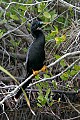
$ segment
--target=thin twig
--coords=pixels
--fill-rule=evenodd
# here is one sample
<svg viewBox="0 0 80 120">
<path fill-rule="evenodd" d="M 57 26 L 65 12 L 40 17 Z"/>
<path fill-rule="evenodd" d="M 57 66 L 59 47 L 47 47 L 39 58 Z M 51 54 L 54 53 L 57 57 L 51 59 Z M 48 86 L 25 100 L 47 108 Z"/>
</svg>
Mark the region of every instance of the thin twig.
<svg viewBox="0 0 80 120">
<path fill-rule="evenodd" d="M 31 79 L 34 75 L 33 74 L 31 75 L 17 87 L 9 94 L 6 96 L 5 97 L 1 102 L 0 100 L 0 106 L 3 102 L 4 104 L 4 101 L 8 99 L 12 96 L 14 96 L 15 93 L 16 95 L 16 93 L 20 87 L 22 87 L 27 81 Z M 73 63 L 67 68 L 65 70 L 58 74 L 50 78 L 46 78 L 39 81 L 32 83 L 34 84 L 29 85 L 30 88 L 31 86 L 44 81 L 51 80 L 52 80 L 61 75 L 70 68 L 77 62 L 80 60 L 80 58 Z M 72 55 L 76 55 L 80 54 L 80 51 L 75 51 L 77 52 L 68 53 L 64 55 L 53 63 L 52 63 L 46 67 L 48 68 L 54 65 L 59 62 L 64 58 Z M 41 72 L 41 70 L 38 71 Z"/>
<path fill-rule="evenodd" d="M 80 114 L 80 111 L 75 108 L 70 101 L 66 95 L 64 93 L 64 95 L 68 102 L 71 107 L 79 114 Z"/>
</svg>

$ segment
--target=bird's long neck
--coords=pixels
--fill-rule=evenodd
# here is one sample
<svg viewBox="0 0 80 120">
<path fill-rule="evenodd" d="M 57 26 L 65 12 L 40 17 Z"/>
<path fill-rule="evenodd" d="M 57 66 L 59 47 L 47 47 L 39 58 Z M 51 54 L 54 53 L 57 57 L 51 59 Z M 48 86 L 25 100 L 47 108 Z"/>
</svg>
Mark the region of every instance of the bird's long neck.
<svg viewBox="0 0 80 120">
<path fill-rule="evenodd" d="M 39 37 L 42 35 L 43 35 L 43 34 L 42 30 L 33 29 L 35 30 L 33 30 L 32 28 L 31 32 L 33 37 L 37 39 Z"/>
<path fill-rule="evenodd" d="M 45 42 L 45 37 L 43 32 L 41 31 L 43 30 L 36 30 L 36 31 L 32 33 L 33 37 L 35 38 L 35 42 L 37 42 L 37 44 L 40 43 L 38 44 L 44 46 Z"/>
</svg>

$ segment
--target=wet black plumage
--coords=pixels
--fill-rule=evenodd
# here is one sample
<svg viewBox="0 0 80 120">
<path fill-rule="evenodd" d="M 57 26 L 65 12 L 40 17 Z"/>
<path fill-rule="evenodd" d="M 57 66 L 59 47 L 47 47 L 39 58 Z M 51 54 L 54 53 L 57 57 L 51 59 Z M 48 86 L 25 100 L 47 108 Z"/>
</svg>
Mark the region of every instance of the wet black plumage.
<svg viewBox="0 0 80 120">
<path fill-rule="evenodd" d="M 27 56 L 26 59 L 26 64 L 27 74 L 26 78 L 32 74 L 33 73 L 33 69 L 34 71 L 39 70 L 43 67 L 45 58 L 45 53 L 44 49 L 45 41 L 45 37 L 41 29 L 40 28 L 43 24 L 43 22 L 36 20 L 34 20 L 31 26 L 31 33 L 34 38 L 34 40 L 32 44 L 30 46 L 28 50 Z M 17 100 L 22 93 L 22 91 L 20 88 L 19 90 L 15 96 L 15 97 Z M 30 79 L 27 83 L 22 86 L 23 90 L 24 89 L 30 84 L 31 80 Z"/>
</svg>

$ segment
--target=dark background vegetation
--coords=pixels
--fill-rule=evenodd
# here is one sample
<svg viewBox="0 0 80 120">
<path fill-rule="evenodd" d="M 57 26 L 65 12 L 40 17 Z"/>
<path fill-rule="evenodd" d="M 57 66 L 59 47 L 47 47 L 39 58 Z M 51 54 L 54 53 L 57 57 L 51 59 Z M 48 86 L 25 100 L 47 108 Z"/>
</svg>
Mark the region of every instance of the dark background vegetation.
<svg viewBox="0 0 80 120">
<path fill-rule="evenodd" d="M 49 120 L 80 120 L 80 92 L 79 94 L 80 88 L 80 1 L 78 0 L 42 0 L 1 0 L 0 3 L 0 120 L 44 120 L 42 119 Z M 21 97 L 16 104 L 13 99 L 8 97 L 5 101 L 6 96 L 10 94 L 17 86 L 17 83 L 11 77 L 12 74 L 20 83 L 23 82 L 24 77 L 26 72 L 24 62 L 25 64 L 26 54 L 29 46 L 33 40 L 33 38 L 30 32 L 30 27 L 32 20 L 38 17 L 44 22 L 48 23 L 42 27 L 42 29 L 44 33 L 46 38 L 45 51 L 46 54 L 45 65 L 49 65 L 57 60 L 59 60 L 57 63 L 50 67 L 49 67 L 45 73 L 41 73 L 38 75 L 33 79 L 33 83 L 36 81 L 43 80 L 43 82 L 38 83 L 27 88 L 26 90 L 28 93 L 29 98 L 31 105 L 32 110 L 35 112 L 36 116 L 33 115 L 30 110 L 27 104 L 23 95 Z M 58 59 L 64 55 L 66 55 L 66 57 L 61 60 Z M 72 55 L 67 56 L 67 53 L 75 53 Z M 10 76 L 8 73 L 9 71 L 11 74 Z M 79 51 L 79 54 L 76 53 Z"/>
</svg>

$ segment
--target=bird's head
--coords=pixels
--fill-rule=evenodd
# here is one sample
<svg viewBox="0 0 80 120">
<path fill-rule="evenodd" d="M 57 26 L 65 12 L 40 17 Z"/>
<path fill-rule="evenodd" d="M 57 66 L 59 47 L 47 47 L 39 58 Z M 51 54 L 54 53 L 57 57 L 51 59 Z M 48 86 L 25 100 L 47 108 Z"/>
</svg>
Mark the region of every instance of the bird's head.
<svg viewBox="0 0 80 120">
<path fill-rule="evenodd" d="M 32 36 L 36 38 L 37 37 L 42 34 L 43 34 L 42 30 L 41 29 L 42 26 L 47 24 L 47 22 L 45 22 L 41 21 L 39 18 L 35 20 L 34 19 L 31 25 L 31 30 Z"/>
<path fill-rule="evenodd" d="M 32 23 L 31 27 L 31 31 L 34 31 L 38 29 L 39 28 L 41 28 L 44 23 L 43 22 L 38 20 L 34 20 Z"/>
</svg>

